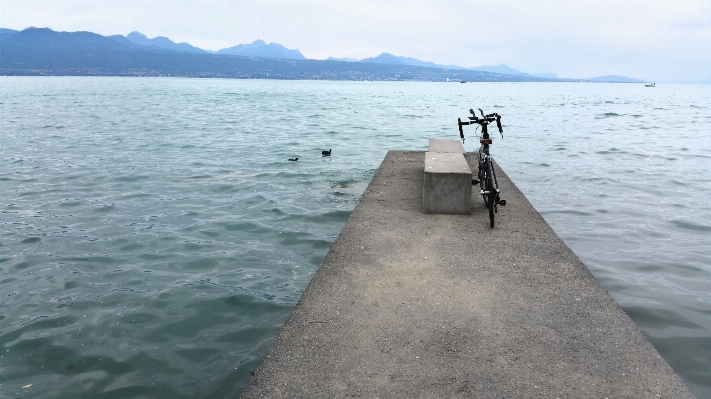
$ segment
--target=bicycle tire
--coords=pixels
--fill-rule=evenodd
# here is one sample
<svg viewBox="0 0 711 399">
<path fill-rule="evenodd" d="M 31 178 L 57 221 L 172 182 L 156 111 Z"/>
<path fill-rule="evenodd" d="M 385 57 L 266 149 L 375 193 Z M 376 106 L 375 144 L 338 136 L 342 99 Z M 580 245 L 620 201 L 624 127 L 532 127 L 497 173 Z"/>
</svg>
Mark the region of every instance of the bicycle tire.
<svg viewBox="0 0 711 399">
<path fill-rule="evenodd" d="M 489 160 L 485 165 L 486 171 L 486 189 L 489 193 L 488 194 L 488 198 L 485 202 L 488 208 L 489 213 L 490 225 L 491 228 L 494 228 L 495 222 L 495 207 L 496 191 L 495 187 L 493 183 L 492 172 L 492 166 Z"/>
<path fill-rule="evenodd" d="M 489 180 L 490 192 L 489 196 L 488 205 L 490 223 L 490 227 L 494 229 L 495 219 L 495 191 L 493 187 L 493 184 L 491 184 L 491 180 Z"/>
</svg>

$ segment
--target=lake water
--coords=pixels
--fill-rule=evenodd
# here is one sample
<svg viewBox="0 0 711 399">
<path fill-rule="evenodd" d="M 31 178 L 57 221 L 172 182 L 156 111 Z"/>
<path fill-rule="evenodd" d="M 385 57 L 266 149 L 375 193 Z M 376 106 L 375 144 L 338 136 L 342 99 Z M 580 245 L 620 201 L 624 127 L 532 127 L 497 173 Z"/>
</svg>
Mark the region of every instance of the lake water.
<svg viewBox="0 0 711 399">
<path fill-rule="evenodd" d="M 711 397 L 711 86 L 560 83 L 446 83 L 275 81 L 145 78 L 1 77 L 0 90 L 0 396 L 43 398 L 213 398 L 238 397 L 341 229 L 388 149 L 426 150 L 428 137 L 457 138 L 456 119 L 476 107 L 503 115 L 505 139 L 496 139 L 491 153 L 549 223 L 616 299 L 699 398 Z M 475 151 L 476 137 L 470 128 L 465 148 Z M 321 150 L 333 149 L 331 158 L 321 158 Z"/>
</svg>

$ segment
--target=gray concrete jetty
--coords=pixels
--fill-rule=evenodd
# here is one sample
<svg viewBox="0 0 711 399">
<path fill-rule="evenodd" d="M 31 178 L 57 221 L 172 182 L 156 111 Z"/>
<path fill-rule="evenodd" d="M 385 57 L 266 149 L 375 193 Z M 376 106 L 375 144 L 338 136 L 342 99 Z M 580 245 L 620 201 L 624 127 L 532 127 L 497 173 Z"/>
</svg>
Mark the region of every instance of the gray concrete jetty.
<svg viewBox="0 0 711 399">
<path fill-rule="evenodd" d="M 422 208 L 425 152 L 390 151 L 245 391 L 242 398 L 535 398 L 693 398 L 692 394 L 619 306 L 499 168 L 497 174 L 507 206 L 499 208 L 494 229 L 489 228 L 488 213 L 474 189 L 471 215 L 424 214 Z M 476 154 L 464 154 L 473 170 Z"/>
</svg>

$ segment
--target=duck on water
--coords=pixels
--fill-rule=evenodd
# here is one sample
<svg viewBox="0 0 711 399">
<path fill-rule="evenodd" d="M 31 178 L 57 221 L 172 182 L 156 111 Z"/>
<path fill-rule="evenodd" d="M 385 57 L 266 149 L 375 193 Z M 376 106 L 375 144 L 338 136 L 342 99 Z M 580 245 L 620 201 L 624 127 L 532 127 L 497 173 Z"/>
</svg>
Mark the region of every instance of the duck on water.
<svg viewBox="0 0 711 399">
<path fill-rule="evenodd" d="M 322 156 L 331 156 L 331 153 L 332 149 L 327 150 L 329 151 L 322 151 Z"/>
</svg>

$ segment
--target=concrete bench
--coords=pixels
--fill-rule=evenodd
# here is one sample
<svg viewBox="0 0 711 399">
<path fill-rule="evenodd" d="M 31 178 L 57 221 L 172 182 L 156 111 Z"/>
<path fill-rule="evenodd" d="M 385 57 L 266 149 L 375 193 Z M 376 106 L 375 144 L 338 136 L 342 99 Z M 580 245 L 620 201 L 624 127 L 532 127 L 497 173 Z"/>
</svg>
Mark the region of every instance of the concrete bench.
<svg viewBox="0 0 711 399">
<path fill-rule="evenodd" d="M 426 152 L 423 190 L 423 213 L 452 214 L 467 214 L 471 212 L 472 173 L 462 153 L 450 152 Z"/>
<path fill-rule="evenodd" d="M 429 139 L 429 152 L 448 153 L 463 153 L 465 152 L 464 148 L 462 144 L 459 140 L 453 139 Z"/>
</svg>

